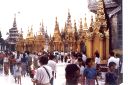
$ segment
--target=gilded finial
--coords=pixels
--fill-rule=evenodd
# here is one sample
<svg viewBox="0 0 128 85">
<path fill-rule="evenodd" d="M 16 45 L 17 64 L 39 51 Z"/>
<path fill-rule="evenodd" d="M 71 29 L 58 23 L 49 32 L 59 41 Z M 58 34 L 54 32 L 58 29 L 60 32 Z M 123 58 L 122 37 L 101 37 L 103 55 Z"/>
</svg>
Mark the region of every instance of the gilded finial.
<svg viewBox="0 0 128 85">
<path fill-rule="evenodd" d="M 81 30 L 83 26 L 82 25 L 82 18 L 80 18 L 80 28 Z"/>
<path fill-rule="evenodd" d="M 13 27 L 16 27 L 17 26 L 16 21 L 16 14 L 15 12 L 14 17 Z"/>
<path fill-rule="evenodd" d="M 68 18 L 70 18 L 71 17 L 70 10 L 69 8 L 68 10 Z"/>
<path fill-rule="evenodd" d="M 93 16 L 91 16 L 91 23 L 89 29 L 90 32 L 93 32 Z"/>
<path fill-rule="evenodd" d="M 28 34 L 29 32 L 29 26 L 28 28 Z"/>
<path fill-rule="evenodd" d="M 74 20 L 74 27 L 76 27 L 76 20 Z"/>
<path fill-rule="evenodd" d="M 31 33 L 33 30 L 33 25 L 31 25 Z"/>
<path fill-rule="evenodd" d="M 76 21 L 75 19 L 74 21 L 74 28 L 75 32 L 77 32 Z"/>
<path fill-rule="evenodd" d="M 55 22 L 57 25 L 57 17 L 56 15 Z"/>
<path fill-rule="evenodd" d="M 84 28 L 84 30 L 88 28 L 87 27 L 86 16 L 85 17 Z"/>
<path fill-rule="evenodd" d="M 91 16 L 91 22 L 90 26 L 93 27 L 93 16 Z"/>
</svg>

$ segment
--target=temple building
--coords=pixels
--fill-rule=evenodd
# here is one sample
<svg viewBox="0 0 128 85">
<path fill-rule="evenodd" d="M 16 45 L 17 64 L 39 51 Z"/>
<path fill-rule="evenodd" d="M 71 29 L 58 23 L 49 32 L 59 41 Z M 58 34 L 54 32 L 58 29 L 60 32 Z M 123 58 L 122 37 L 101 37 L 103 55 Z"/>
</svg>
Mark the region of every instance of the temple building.
<svg viewBox="0 0 128 85">
<path fill-rule="evenodd" d="M 104 5 L 106 12 L 106 13 L 108 17 L 109 27 L 110 31 L 109 29 L 110 33 L 109 31 L 110 35 L 110 50 L 118 50 L 122 51 L 122 45 L 123 47 L 122 42 L 123 38 L 122 37 L 122 0 L 101 0 L 105 2 Z M 97 4 L 98 4 L 98 0 L 88 0 L 89 4 L 88 5 L 88 9 L 89 7 L 90 11 L 96 14 L 98 9 Z"/>
<path fill-rule="evenodd" d="M 59 26 L 57 22 L 56 23 L 53 38 L 51 39 L 50 46 L 51 47 L 53 48 L 52 51 L 62 51 L 67 52 L 74 51 L 81 52 L 85 52 L 88 57 L 93 57 L 95 52 L 97 51 L 99 52 L 102 59 L 106 59 L 109 55 L 109 28 L 108 26 L 105 12 L 104 3 L 102 0 L 99 0 L 98 5 L 98 9 L 96 13 L 95 21 L 94 21 L 92 16 L 91 21 L 91 23 L 88 29 L 85 16 L 84 20 L 84 25 L 83 27 L 82 20 L 81 18 L 80 21 L 79 29 L 77 31 L 76 23 L 74 19 L 74 26 L 72 26 L 71 20 L 71 16 L 70 12 L 68 12 L 68 16 L 67 21 L 65 24 L 65 26 L 61 33 L 60 33 L 59 29 L 58 25 Z"/>
<path fill-rule="evenodd" d="M 65 23 L 65 24 L 64 28 L 60 31 L 58 19 L 56 16 L 55 21 L 55 25 L 54 32 L 53 36 L 48 36 L 46 31 L 45 33 L 44 31 L 43 22 L 42 24 L 39 32 L 35 35 L 33 34 L 33 30 L 32 26 L 31 28 L 28 32 L 27 38 L 23 40 L 21 35 L 21 39 L 17 42 L 17 48 L 15 48 L 19 51 L 27 51 L 25 50 L 32 52 L 39 52 L 46 49 L 47 46 L 49 52 L 50 50 L 51 52 L 55 51 L 72 52 L 72 51 L 83 52 L 89 57 L 94 57 L 94 53 L 97 51 L 99 52 L 101 59 L 106 59 L 108 58 L 110 49 L 109 46 L 110 45 L 109 26 L 106 15 L 106 11 L 105 9 L 104 2 L 103 0 L 99 0 L 98 3 L 96 13 L 95 20 L 94 22 L 94 17 L 91 17 L 91 22 L 89 27 L 87 27 L 86 17 L 85 15 L 84 22 L 81 21 L 84 19 L 80 18 L 79 27 L 76 26 L 76 20 L 74 20 L 74 24 L 72 26 L 71 17 L 70 11 L 68 11 L 68 15 L 67 20 Z"/>
<path fill-rule="evenodd" d="M 9 34 L 8 32 L 9 35 L 7 39 L 8 44 L 9 42 L 9 47 L 8 47 L 10 51 L 15 51 L 16 49 L 15 50 L 16 46 L 16 43 L 19 37 L 19 35 L 16 22 L 16 14 L 14 18 L 13 26 L 10 30 L 9 28 Z"/>
<path fill-rule="evenodd" d="M 47 37 L 47 33 L 44 32 L 43 21 L 41 25 L 40 23 L 40 27 L 38 33 L 35 35 L 33 32 L 33 27 L 31 26 L 30 30 L 28 27 L 28 33 L 26 39 L 23 39 L 22 29 L 21 32 L 21 33 L 18 39 L 16 46 L 16 50 L 21 52 L 28 51 L 32 53 L 36 52 L 40 52 L 44 50 L 45 47 L 44 47 L 46 44 L 45 40 L 47 40 L 46 37 L 47 39 L 46 35 Z"/>
</svg>

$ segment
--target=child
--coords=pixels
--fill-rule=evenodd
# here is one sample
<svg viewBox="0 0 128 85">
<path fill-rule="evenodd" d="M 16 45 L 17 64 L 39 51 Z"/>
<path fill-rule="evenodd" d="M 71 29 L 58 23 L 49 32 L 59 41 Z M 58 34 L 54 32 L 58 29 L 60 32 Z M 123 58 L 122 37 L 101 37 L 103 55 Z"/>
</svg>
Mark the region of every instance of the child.
<svg viewBox="0 0 128 85">
<path fill-rule="evenodd" d="M 22 71 L 20 63 L 16 63 L 13 68 L 14 72 L 15 84 L 18 80 L 18 85 L 20 82 L 20 85 L 21 85 L 21 71 Z"/>
<path fill-rule="evenodd" d="M 106 73 L 105 78 L 105 85 L 118 85 L 117 82 L 117 76 L 115 72 L 116 63 L 114 62 L 110 62 L 109 65 L 109 71 Z"/>
<path fill-rule="evenodd" d="M 87 58 L 86 62 L 87 68 L 84 69 L 84 74 L 82 75 L 84 75 L 83 79 L 85 82 L 84 82 L 85 84 L 83 85 L 95 85 L 95 79 L 97 83 L 97 85 L 98 85 L 97 77 L 97 73 L 95 68 L 93 66 L 93 62 L 92 58 Z M 86 77 L 86 81 L 85 81 L 85 77 Z"/>
</svg>

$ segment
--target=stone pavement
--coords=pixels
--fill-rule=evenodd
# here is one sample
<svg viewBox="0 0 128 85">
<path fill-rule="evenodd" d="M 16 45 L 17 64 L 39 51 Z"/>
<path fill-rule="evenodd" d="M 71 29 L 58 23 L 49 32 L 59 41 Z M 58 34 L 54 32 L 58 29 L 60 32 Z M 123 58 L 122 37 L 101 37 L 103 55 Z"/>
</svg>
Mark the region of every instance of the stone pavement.
<svg viewBox="0 0 128 85">
<path fill-rule="evenodd" d="M 65 71 L 66 63 L 58 63 L 57 66 L 57 70 L 56 79 L 54 81 L 54 85 L 65 85 Z M 14 79 L 12 75 L 6 76 L 1 74 L 0 77 L 0 85 L 17 85 L 19 84 L 15 84 Z M 26 77 L 22 77 L 22 85 L 33 85 L 30 78 L 27 76 Z M 99 85 L 104 85 L 104 81 L 99 80 Z"/>
</svg>

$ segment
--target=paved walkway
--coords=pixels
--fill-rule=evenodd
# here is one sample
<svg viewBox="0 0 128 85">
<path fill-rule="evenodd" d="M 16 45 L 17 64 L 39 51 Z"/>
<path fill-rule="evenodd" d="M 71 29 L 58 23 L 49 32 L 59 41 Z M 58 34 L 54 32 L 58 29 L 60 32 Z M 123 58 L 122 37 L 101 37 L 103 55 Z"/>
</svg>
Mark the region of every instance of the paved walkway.
<svg viewBox="0 0 128 85">
<path fill-rule="evenodd" d="M 54 81 L 54 85 L 65 85 L 65 71 L 66 63 L 58 63 L 57 66 L 57 72 L 56 79 Z M 19 84 L 15 84 L 15 83 L 14 79 L 12 75 L 6 76 L 2 74 L 0 76 L 0 84 L 3 85 L 17 85 Z M 30 78 L 27 76 L 26 77 L 22 77 L 22 85 L 33 85 Z M 99 85 L 104 85 L 104 81 L 99 81 Z"/>
</svg>

